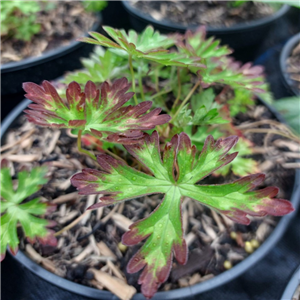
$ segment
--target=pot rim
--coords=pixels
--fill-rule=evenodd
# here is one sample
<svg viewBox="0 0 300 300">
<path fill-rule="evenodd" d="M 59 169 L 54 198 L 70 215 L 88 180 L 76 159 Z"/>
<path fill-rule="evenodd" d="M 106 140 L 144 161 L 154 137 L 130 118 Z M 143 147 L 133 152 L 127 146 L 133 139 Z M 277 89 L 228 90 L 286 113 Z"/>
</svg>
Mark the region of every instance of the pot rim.
<svg viewBox="0 0 300 300">
<path fill-rule="evenodd" d="M 280 68 L 281 74 L 284 80 L 284 83 L 288 89 L 292 91 L 296 96 L 300 96 L 300 92 L 297 88 L 293 86 L 293 81 L 290 77 L 286 70 L 287 64 L 286 66 L 286 61 L 289 56 L 294 48 L 299 41 L 300 43 L 300 32 L 293 36 L 287 41 L 282 50 L 280 56 Z"/>
<path fill-rule="evenodd" d="M 256 263 L 266 255 L 275 245 L 280 239 L 284 233 L 293 217 L 295 216 L 300 202 L 300 169 L 295 170 L 295 177 L 292 195 L 290 200 L 295 208 L 295 211 L 288 215 L 282 217 L 271 234 L 258 249 L 245 259 L 230 269 L 208 280 L 189 287 L 182 288 L 169 291 L 157 292 L 151 300 L 167 300 L 184 299 L 192 295 L 196 295 L 218 287 L 234 279 L 251 268 Z M 112 300 L 118 300 L 118 298 L 109 291 L 104 291 L 82 285 L 68 280 L 46 270 L 26 256 L 22 251 L 18 251 L 17 255 L 12 257 L 22 264 L 29 270 L 43 279 L 59 287 L 74 293 L 95 299 Z M 25 99 L 17 106 L 16 106 L 4 120 L 2 124 L 1 133 L 1 139 L 5 133 L 13 122 L 32 101 Z M 258 97 L 258 100 L 266 106 L 275 116 L 280 122 L 284 123 L 283 119 L 279 113 L 271 106 Z M 145 300 L 144 296 L 140 293 L 138 293 L 133 296 L 132 300 Z"/>
<path fill-rule="evenodd" d="M 281 300 L 292 300 L 292 298 L 296 290 L 298 285 L 300 285 L 300 265 L 293 274 L 288 284 L 287 285 L 285 290 L 281 298 Z"/>
<path fill-rule="evenodd" d="M 1 64 L 1 74 L 18 71 L 24 69 L 47 62 L 65 55 L 84 45 L 84 44 L 76 39 L 73 39 L 70 44 L 64 46 L 60 46 L 54 49 L 42 53 L 42 55 L 33 57 L 29 57 L 17 62 L 10 62 L 5 64 Z M 85 37 L 88 36 L 88 31 L 96 31 L 99 27 L 102 22 L 102 15 L 99 11 L 96 15 L 96 19 L 93 25 L 84 35 Z"/>
<path fill-rule="evenodd" d="M 238 24 L 228 27 L 223 27 L 219 28 L 210 26 L 206 26 L 207 32 L 210 34 L 216 34 L 220 35 L 221 34 L 236 33 L 244 31 L 248 31 L 253 29 L 257 27 L 264 26 L 274 21 L 284 15 L 290 8 L 290 5 L 285 4 L 273 14 L 260 19 L 249 21 L 251 22 L 246 22 Z M 164 20 L 157 20 L 139 10 L 135 8 L 130 4 L 128 0 L 122 0 L 122 3 L 126 10 L 132 15 L 140 19 L 143 19 L 153 24 L 158 25 L 166 29 L 170 29 L 171 28 L 177 30 L 185 31 L 188 29 L 195 29 L 202 24 L 196 25 L 187 25 L 187 26 Z"/>
</svg>

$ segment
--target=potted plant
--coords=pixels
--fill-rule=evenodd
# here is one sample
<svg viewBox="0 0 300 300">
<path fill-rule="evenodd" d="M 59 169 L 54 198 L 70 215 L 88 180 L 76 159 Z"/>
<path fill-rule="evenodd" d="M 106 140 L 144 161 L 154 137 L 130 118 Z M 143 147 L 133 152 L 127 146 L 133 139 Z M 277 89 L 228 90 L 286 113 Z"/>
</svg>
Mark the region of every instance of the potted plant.
<svg viewBox="0 0 300 300">
<path fill-rule="evenodd" d="M 53 79 L 62 75 L 65 70 L 73 70 L 79 67 L 79 57 L 88 55 L 93 47 L 83 47 L 84 45 L 75 39 L 86 34 L 88 30 L 97 30 L 101 22 L 101 15 L 99 11 L 105 7 L 105 1 L 98 1 L 101 7 L 90 6 L 93 1 L 64 2 L 38 1 L 4 1 L 1 6 L 1 69 L 2 85 L 1 94 L 6 95 L 19 93 L 22 91 L 21 85 L 25 80 L 29 80 L 39 83 L 42 74 L 48 78 Z"/>
<path fill-rule="evenodd" d="M 276 21 L 287 13 L 289 9 L 289 5 L 283 5 L 281 8 L 279 3 L 257 3 L 260 1 L 215 1 L 212 3 L 205 1 L 178 1 L 174 2 L 154 1 L 122 1 L 123 5 L 130 15 L 130 20 L 132 25 L 135 30 L 140 31 L 150 24 L 162 32 L 184 32 L 189 29 L 195 30 L 199 25 L 203 25 L 207 26 L 207 32 L 209 36 L 214 36 L 222 40 L 222 43 L 228 45 L 236 50 L 243 49 L 256 46 L 263 41 L 264 36 L 266 36 Z"/>
<path fill-rule="evenodd" d="M 235 227 L 233 221 L 243 224 L 250 224 L 247 215 L 251 215 L 256 226 L 263 223 L 261 217 L 267 214 L 281 216 L 293 211 L 291 202 L 276 197 L 278 189 L 271 186 L 249 192 L 263 181 L 264 174 L 249 175 L 250 170 L 257 171 L 257 163 L 244 155 L 252 155 L 251 144 L 244 131 L 274 134 L 298 142 L 298 137 L 281 124 L 267 119 L 256 121 L 256 129 L 247 123 L 237 128 L 235 120 L 239 112 L 250 110 L 252 118 L 261 118 L 259 111 L 252 111 L 254 93 L 267 94 L 261 68 L 250 64 L 242 66 L 227 55 L 232 51 L 212 39 L 206 39 L 204 27 L 194 33 L 188 32 L 184 35 L 164 36 L 149 27 L 140 35 L 133 31 L 126 32 L 108 27 L 103 27 L 112 40 L 98 33 L 90 33 L 93 38 L 83 38 L 82 41 L 112 48 L 105 51 L 100 48 L 96 60 L 101 67 L 97 68 L 93 60 L 85 62 L 91 70 L 74 74 L 83 85 L 73 81 L 67 87 L 60 83 L 52 84 L 46 81 L 40 86 L 33 83 L 23 83 L 27 98 L 34 102 L 26 112 L 28 121 L 43 127 L 66 128 L 59 141 L 60 131 L 51 136 L 49 129 L 38 129 L 29 141 L 21 141 L 11 141 L 2 151 L 18 151 L 4 153 L 4 157 L 14 162 L 30 158 L 48 166 L 48 171 L 38 167 L 29 174 L 22 170 L 25 166 L 13 164 L 16 172 L 20 169 L 18 194 L 25 186 L 27 191 L 17 198 L 12 188 L 8 162 L 3 165 L 1 179 L 8 191 L 3 194 L 4 202 L 2 227 L 6 229 L 8 219 L 26 197 L 37 191 L 39 185 L 44 183 L 45 172 L 49 172 L 51 180 L 43 188 L 43 195 L 52 198 L 51 204 L 62 204 L 61 214 L 68 209 L 71 214 L 62 221 L 57 213 L 48 218 L 57 220 L 55 233 L 45 230 L 46 221 L 31 221 L 40 224 L 39 231 L 26 231 L 28 223 L 20 221 L 32 243 L 36 235 L 42 235 L 42 242 L 54 243 L 54 236 L 59 237 L 58 249 L 68 249 L 65 253 L 76 265 L 96 250 L 109 257 L 116 255 L 126 258 L 128 274 L 145 268 L 139 280 L 145 298 L 151 298 L 170 273 L 173 252 L 179 264 L 187 262 L 187 243 L 191 248 L 194 258 L 184 267 L 177 266 L 171 276 L 178 279 L 187 274 L 187 268 L 195 267 L 204 256 L 216 251 L 210 244 L 218 234 L 243 251 L 239 256 L 230 254 L 227 246 L 223 250 L 227 254 L 218 261 L 219 270 L 231 269 L 206 282 L 174 291 L 157 293 L 156 299 L 184 297 L 210 288 L 237 276 L 253 264 L 253 258 L 260 259 L 280 237 L 291 216 L 282 218 L 269 240 L 260 247 L 257 238 L 243 227 Z M 128 300 L 135 292 L 134 287 L 128 287 L 118 264 L 112 264 L 106 256 L 104 264 L 93 256 L 89 270 L 84 268 L 83 279 L 90 276 L 91 284 L 99 288 L 103 287 Z M 22 239 L 26 244 L 25 251 L 45 267 L 60 272 L 55 266 L 53 249 L 49 259 L 39 255 L 46 249 L 36 242 L 33 248 Z M 91 195 L 86 204 L 73 213 L 65 201 L 77 202 L 75 194 L 63 196 L 65 190 L 72 191 L 69 179 L 75 169 L 80 172 L 72 176 L 71 183 L 83 195 Z M 62 279 L 57 284 L 84 295 L 112 299 L 113 294 L 69 283 Z M 45 215 L 47 206 L 35 199 L 23 204 L 30 214 Z M 48 272 L 38 267 L 19 252 L 15 257 L 37 272 L 49 276 Z M 145 195 L 142 201 L 133 200 L 133 207 L 120 204 L 109 210 L 102 207 Z M 189 227 L 187 205 L 196 229 L 184 239 L 183 228 Z M 15 228 L 10 228 L 9 234 L 2 239 L 15 252 L 18 240 L 11 244 L 10 236 L 16 237 Z M 238 152 L 231 151 L 238 139 L 242 141 L 238 163 L 228 169 L 227 165 L 235 160 Z M 108 240 L 95 240 L 94 234 L 102 225 L 107 231 Z M 80 232 L 75 225 L 92 219 L 90 231 Z M 83 244 L 71 249 L 64 242 L 73 238 L 72 232 Z M 138 252 L 119 243 L 124 230 L 123 243 L 128 246 L 147 240 Z M 192 205 L 191 197 L 207 206 L 206 210 Z M 295 188 L 292 202 L 297 206 L 299 189 Z M 16 158 L 27 148 L 33 156 Z M 203 186 L 195 183 L 213 173 L 214 177 L 206 178 Z M 233 183 L 227 183 L 224 174 L 232 174 Z M 233 267 L 235 263 L 259 248 L 247 259 Z M 117 79 L 122 72 L 132 80 L 131 85 L 126 78 Z M 70 264 L 66 268 L 74 275 L 74 267 Z M 203 216 L 199 226 L 196 211 Z M 27 131 L 30 124 L 26 123 L 20 132 Z M 264 128 L 269 123 L 277 128 L 273 129 Z M 193 248 L 199 243 L 202 253 Z M 93 75 L 95 83 L 85 80 Z M 215 211 L 220 212 L 228 217 L 219 217 Z M 176 51 L 166 50 L 176 44 Z M 96 202 L 95 194 L 100 194 L 100 201 Z M 77 142 L 71 139 L 73 135 L 77 135 Z M 143 299 L 139 293 L 134 299 Z M 137 222 L 138 215 L 145 219 Z M 109 243 L 114 252 L 106 248 Z M 164 194 L 164 200 L 156 194 Z M 193 280 L 199 280 L 195 272 Z M 209 247 L 203 248 L 205 240 Z M 287 178 L 294 178 L 293 172 Z M 14 216 L 14 224 L 19 220 Z M 283 133 L 278 126 L 285 128 Z M 156 107 L 150 111 L 151 104 Z M 161 146 L 164 154 L 161 158 Z M 128 281 L 134 278 L 129 275 Z M 145 208 L 143 202 L 148 202 Z"/>
<path fill-rule="evenodd" d="M 300 54 L 299 46 L 300 34 L 296 34 L 296 35 L 289 39 L 289 40 L 285 45 L 281 52 L 280 57 L 280 66 L 282 78 L 290 94 L 298 96 L 300 95 L 299 76 L 299 58 Z"/>
</svg>

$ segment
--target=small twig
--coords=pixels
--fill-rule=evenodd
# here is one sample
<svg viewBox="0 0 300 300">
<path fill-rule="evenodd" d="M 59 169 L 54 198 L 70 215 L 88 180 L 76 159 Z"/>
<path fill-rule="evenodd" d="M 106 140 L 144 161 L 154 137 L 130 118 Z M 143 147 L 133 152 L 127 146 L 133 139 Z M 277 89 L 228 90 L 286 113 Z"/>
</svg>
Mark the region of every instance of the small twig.
<svg viewBox="0 0 300 300">
<path fill-rule="evenodd" d="M 20 139 L 10 144 L 7 144 L 0 148 L 0 152 L 2 152 L 17 145 L 21 143 L 29 137 L 35 132 L 35 128 L 32 129 L 21 137 Z"/>
<path fill-rule="evenodd" d="M 70 229 L 78 223 L 88 212 L 89 211 L 85 211 L 84 213 L 68 225 L 67 226 L 63 228 L 59 231 L 54 234 L 54 236 L 57 236 Z"/>
<path fill-rule="evenodd" d="M 66 194 L 58 197 L 52 200 L 51 203 L 54 204 L 60 204 L 73 200 L 78 197 L 78 192 L 74 192 L 72 193 Z"/>
</svg>

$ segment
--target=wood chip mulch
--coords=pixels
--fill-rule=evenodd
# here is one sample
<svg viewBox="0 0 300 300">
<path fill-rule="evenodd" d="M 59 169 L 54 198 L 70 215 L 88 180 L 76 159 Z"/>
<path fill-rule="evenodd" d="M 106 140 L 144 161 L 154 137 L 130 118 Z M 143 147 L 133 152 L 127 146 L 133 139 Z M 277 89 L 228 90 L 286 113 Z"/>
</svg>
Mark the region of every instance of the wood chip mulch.
<svg viewBox="0 0 300 300">
<path fill-rule="evenodd" d="M 138 274 L 127 274 L 126 267 L 129 260 L 139 247 L 127 247 L 121 244 L 121 236 L 133 222 L 148 216 L 161 200 L 161 195 L 146 196 L 119 204 L 113 207 L 105 207 L 90 212 L 85 209 L 98 201 L 99 195 L 80 196 L 70 184 L 70 177 L 84 168 L 97 168 L 97 163 L 87 156 L 78 153 L 75 139 L 65 130 L 58 131 L 39 127 L 27 122 L 24 116 L 18 119 L 19 126 L 9 130 L 5 138 L 5 144 L 1 147 L 2 157 L 9 159 L 13 176 L 22 168 L 30 169 L 36 165 L 46 164 L 49 168 L 49 183 L 32 197 L 40 196 L 43 201 L 57 205 L 57 209 L 45 216 L 48 219 L 55 221 L 56 225 L 53 229 L 57 232 L 81 216 L 76 225 L 58 236 L 58 244 L 56 248 L 35 243 L 34 245 L 29 244 L 19 229 L 21 240 L 20 249 L 45 268 L 60 276 L 81 284 L 113 292 L 121 299 L 130 299 L 133 294 L 141 290 L 137 282 Z M 252 222 L 250 226 L 239 225 L 222 215 L 216 213 L 189 198 L 184 198 L 182 206 L 182 215 L 185 237 L 190 251 L 188 263 L 184 266 L 179 265 L 174 261 L 170 279 L 160 287 L 161 291 L 185 287 L 210 279 L 242 261 L 263 243 L 275 227 L 279 219 L 274 217 L 252 217 Z M 283 137 L 270 134 L 251 132 L 251 122 L 265 121 L 257 127 L 269 129 L 273 126 L 269 120 L 270 114 L 266 108 L 259 105 L 249 109 L 246 120 L 239 123 L 239 128 L 248 128 L 247 138 L 256 142 L 254 157 L 259 161 L 260 167 L 267 175 L 266 185 L 277 185 L 281 190 L 279 197 L 290 199 L 294 177 L 294 161 L 299 152 L 299 144 Z M 123 154 L 125 160 L 128 154 Z"/>
</svg>

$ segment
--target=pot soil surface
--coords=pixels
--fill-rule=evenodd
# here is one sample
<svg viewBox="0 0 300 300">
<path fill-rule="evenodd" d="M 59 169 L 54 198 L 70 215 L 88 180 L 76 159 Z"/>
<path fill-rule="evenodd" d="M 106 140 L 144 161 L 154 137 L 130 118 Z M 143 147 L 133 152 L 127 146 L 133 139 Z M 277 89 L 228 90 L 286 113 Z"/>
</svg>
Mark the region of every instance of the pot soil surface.
<svg viewBox="0 0 300 300">
<path fill-rule="evenodd" d="M 181 24 L 186 26 L 191 25 L 208 25 L 212 27 L 229 27 L 241 23 L 245 23 L 271 15 L 275 12 L 275 9 L 269 5 L 264 3 L 247 2 L 237 7 L 233 6 L 232 1 L 131 1 L 132 6 L 140 10 L 144 13 L 149 15 L 156 20 L 160 21 L 167 20 L 177 24 Z"/>
<path fill-rule="evenodd" d="M 45 7 L 48 4 L 41 2 L 40 4 L 42 8 L 40 12 L 37 13 L 36 23 L 41 24 L 41 30 L 39 34 L 34 35 L 30 41 L 24 41 L 16 40 L 7 36 L 1 38 L 1 63 L 4 64 L 9 62 L 18 61 L 30 57 L 36 57 L 49 50 L 68 45 L 69 43 L 82 36 L 91 28 L 97 19 L 97 17 L 94 13 L 85 11 L 85 10 L 81 2 L 77 1 L 68 2 L 55 2 L 55 8 L 51 10 L 46 10 Z"/>
<path fill-rule="evenodd" d="M 126 247 L 121 244 L 121 237 L 131 223 L 149 215 L 162 199 L 160 195 L 147 196 L 122 203 L 118 205 L 85 212 L 86 208 L 98 201 L 98 195 L 80 196 L 70 184 L 70 177 L 84 168 L 98 168 L 97 163 L 87 156 L 78 153 L 75 139 L 68 130 L 55 131 L 47 128 L 39 128 L 28 122 L 22 115 L 6 135 L 6 150 L 2 156 L 10 160 L 15 174 L 22 168 L 30 168 L 34 165 L 46 164 L 49 168 L 49 183 L 31 198 L 39 196 L 46 202 L 57 205 L 57 208 L 48 213 L 46 218 L 57 222 L 53 229 L 57 232 L 82 215 L 80 222 L 69 230 L 63 232 L 58 238 L 58 244 L 56 248 L 36 243 L 31 246 L 20 231 L 20 249 L 44 267 L 58 275 L 81 284 L 101 289 L 110 289 L 109 284 L 99 281 L 99 277 L 94 276 L 94 270 L 100 270 L 106 274 L 113 287 L 118 281 L 126 289 L 141 290 L 137 282 L 139 274 L 127 274 L 126 267 L 129 260 L 139 247 Z M 279 219 L 274 217 L 253 217 L 251 225 L 247 226 L 237 224 L 225 217 L 201 205 L 196 201 L 186 198 L 183 202 L 182 214 L 186 241 L 189 247 L 189 262 L 184 266 L 180 265 L 174 260 L 172 271 L 169 280 L 160 287 L 160 292 L 196 284 L 214 277 L 243 260 L 269 236 Z M 266 174 L 265 185 L 276 185 L 281 189 L 278 197 L 290 199 L 295 171 L 284 167 L 293 164 L 293 155 L 287 155 L 298 145 L 277 135 L 251 132 L 251 122 L 260 122 L 259 128 L 264 129 L 270 128 L 272 115 L 264 105 L 250 106 L 247 114 L 239 114 L 235 121 L 241 130 L 247 129 L 246 137 L 255 143 L 255 153 L 252 157 L 258 161 L 260 170 Z M 238 178 L 232 174 L 226 178 L 209 176 L 203 183 L 220 183 L 234 180 Z M 120 148 L 116 148 L 115 154 L 121 156 L 132 166 L 138 168 L 137 162 Z M 254 239 L 256 242 L 250 247 L 248 242 Z"/>
<path fill-rule="evenodd" d="M 289 57 L 286 61 L 286 66 L 287 64 L 286 70 L 290 77 L 293 81 L 293 87 L 294 85 L 300 95 L 300 43 L 298 43 L 293 49 L 290 56 Z"/>
</svg>

